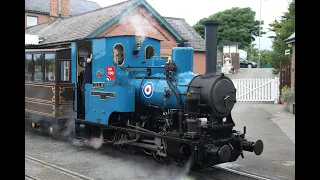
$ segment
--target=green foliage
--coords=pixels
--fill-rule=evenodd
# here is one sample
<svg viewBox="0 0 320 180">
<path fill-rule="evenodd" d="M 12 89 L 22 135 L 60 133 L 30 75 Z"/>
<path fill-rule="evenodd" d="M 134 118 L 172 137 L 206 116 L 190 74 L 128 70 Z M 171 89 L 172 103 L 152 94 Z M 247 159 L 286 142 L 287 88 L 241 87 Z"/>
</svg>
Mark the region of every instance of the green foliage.
<svg viewBox="0 0 320 180">
<path fill-rule="evenodd" d="M 55 68 L 55 59 L 54 58 L 52 59 L 46 59 L 46 72 L 54 72 Z"/>
<path fill-rule="evenodd" d="M 242 44 L 238 47 L 241 49 L 249 45 L 254 41 L 255 41 L 255 37 L 259 37 L 259 21 L 255 20 L 255 12 L 249 7 L 245 8 L 241 8 L 235 7 L 237 8 L 228 9 L 224 11 L 219 12 L 212 15 L 207 18 L 204 18 L 197 22 L 193 27 L 197 33 L 198 32 L 204 39 L 204 31 L 205 31 L 204 27 L 203 22 L 207 20 L 216 20 L 219 25 L 218 29 L 219 43 L 226 42 L 239 42 Z M 261 35 L 265 34 L 266 32 L 261 31 Z M 263 21 L 261 21 L 261 26 L 263 25 Z"/>
<path fill-rule="evenodd" d="M 281 90 L 281 97 L 283 97 L 282 94 L 284 94 L 287 90 L 288 92 L 289 87 L 286 85 L 282 87 Z"/>
<path fill-rule="evenodd" d="M 288 61 L 290 60 L 283 55 L 282 54 L 284 54 L 284 50 L 283 52 L 281 55 L 280 53 L 276 51 L 272 51 L 267 55 L 266 60 L 274 69 L 273 73 L 276 74 L 278 74 L 280 69 L 280 62 L 283 61 Z"/>
<path fill-rule="evenodd" d="M 280 68 L 280 62 L 283 61 L 290 61 L 291 57 L 291 55 L 284 55 L 285 50 L 288 49 L 288 45 L 283 41 L 286 39 L 290 36 L 295 32 L 295 5 L 294 1 L 290 3 L 288 8 L 288 12 L 285 12 L 280 21 L 276 20 L 272 23 L 268 25 L 270 26 L 269 30 L 275 32 L 275 36 L 270 36 L 268 37 L 272 39 L 272 47 L 274 51 L 270 54 L 267 60 L 271 66 L 275 69 L 276 72 L 278 72 Z"/>
<path fill-rule="evenodd" d="M 284 100 L 285 102 L 294 103 L 295 101 L 295 91 L 290 88 L 286 86 L 284 86 L 281 90 L 281 96 Z"/>
</svg>

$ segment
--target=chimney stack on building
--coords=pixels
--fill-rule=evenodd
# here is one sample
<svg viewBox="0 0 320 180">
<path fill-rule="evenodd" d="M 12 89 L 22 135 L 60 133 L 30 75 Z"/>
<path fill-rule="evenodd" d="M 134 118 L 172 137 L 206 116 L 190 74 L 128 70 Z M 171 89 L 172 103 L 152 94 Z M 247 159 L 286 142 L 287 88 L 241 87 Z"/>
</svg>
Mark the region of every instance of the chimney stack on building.
<svg viewBox="0 0 320 180">
<path fill-rule="evenodd" d="M 61 0 L 61 17 L 69 17 L 70 15 L 70 0 Z"/>
<path fill-rule="evenodd" d="M 49 17 L 50 15 L 49 20 L 49 24 L 51 24 L 53 22 L 55 18 L 59 17 L 59 0 L 50 0 L 50 12 Z"/>
<path fill-rule="evenodd" d="M 56 19 L 54 18 L 63 17 L 69 17 L 70 15 L 70 0 L 50 0 L 50 11 L 49 24 L 50 24 Z"/>
</svg>

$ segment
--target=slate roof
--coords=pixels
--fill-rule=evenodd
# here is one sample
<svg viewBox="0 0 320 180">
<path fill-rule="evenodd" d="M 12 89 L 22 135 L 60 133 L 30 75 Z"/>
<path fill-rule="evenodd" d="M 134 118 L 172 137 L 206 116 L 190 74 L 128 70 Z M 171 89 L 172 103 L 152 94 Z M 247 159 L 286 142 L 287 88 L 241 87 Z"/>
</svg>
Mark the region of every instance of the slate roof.
<svg viewBox="0 0 320 180">
<path fill-rule="evenodd" d="M 50 25 L 46 24 L 41 27 L 37 27 L 40 25 L 33 26 L 26 29 L 25 32 L 27 34 L 32 34 L 37 35 L 41 38 L 44 38 L 44 41 L 40 44 L 45 44 L 54 43 L 73 40 L 87 37 L 91 33 L 116 16 L 136 2 L 138 0 L 130 0 L 132 1 L 127 1 L 93 11 L 79 15 L 70 17 L 65 19 L 59 18 Z"/>
<path fill-rule="evenodd" d="M 55 43 L 74 40 L 84 38 L 96 30 L 104 24 L 112 19 L 118 15 L 123 11 L 135 3 L 140 0 L 129 0 L 117 4 L 75 16 L 70 17 L 65 19 L 59 18 L 56 21 L 49 25 L 47 24 L 43 24 L 30 27 L 25 30 L 25 34 L 32 34 L 37 35 L 41 38 L 44 38 L 44 41 L 39 44 L 46 44 Z M 181 18 L 163 17 L 188 43 L 192 47 L 197 51 L 205 51 L 205 41 L 185 20 Z"/>
<path fill-rule="evenodd" d="M 91 11 L 97 9 L 101 8 L 101 7 L 98 3 L 86 0 L 70 0 L 70 15 L 72 16 L 80 14 Z M 25 10 L 34 11 L 36 11 L 49 14 L 50 10 L 50 0 L 25 0 Z M 59 11 L 61 14 L 61 10 L 59 5 Z"/>
<path fill-rule="evenodd" d="M 185 19 L 180 18 L 168 17 L 164 17 L 167 22 L 186 40 L 187 40 L 189 45 L 195 49 L 193 50 L 204 51 L 205 51 L 205 42 L 203 38 L 185 21 Z"/>
</svg>

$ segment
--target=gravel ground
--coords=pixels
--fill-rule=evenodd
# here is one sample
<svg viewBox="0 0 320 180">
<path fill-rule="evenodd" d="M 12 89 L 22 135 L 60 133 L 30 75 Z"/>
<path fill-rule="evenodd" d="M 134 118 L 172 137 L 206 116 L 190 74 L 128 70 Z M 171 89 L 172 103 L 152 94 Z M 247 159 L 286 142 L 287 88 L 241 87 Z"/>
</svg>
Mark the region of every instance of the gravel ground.
<svg viewBox="0 0 320 180">
<path fill-rule="evenodd" d="M 170 165 L 166 166 L 156 163 L 151 157 L 138 155 L 131 156 L 120 152 L 113 148 L 108 146 L 103 146 L 98 149 L 91 147 L 86 147 L 80 146 L 80 142 L 76 140 L 68 141 L 44 136 L 37 132 L 25 131 L 25 152 L 26 156 L 30 156 L 80 174 L 98 180 L 102 179 L 113 180 L 195 180 L 199 179 L 218 180 L 247 180 L 251 179 L 220 170 L 215 170 L 207 172 L 189 172 L 189 168 L 180 168 L 174 165 Z M 61 180 L 72 179 L 64 174 L 51 169 L 26 160 L 26 174 L 41 179 L 59 179 Z"/>
</svg>

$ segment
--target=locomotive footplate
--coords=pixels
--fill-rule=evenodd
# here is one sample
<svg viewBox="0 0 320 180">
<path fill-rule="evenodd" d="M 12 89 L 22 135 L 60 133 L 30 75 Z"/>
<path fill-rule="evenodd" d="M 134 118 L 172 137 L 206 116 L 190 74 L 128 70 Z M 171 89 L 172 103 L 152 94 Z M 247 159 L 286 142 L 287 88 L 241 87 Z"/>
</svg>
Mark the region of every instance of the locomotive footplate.
<svg viewBox="0 0 320 180">
<path fill-rule="evenodd" d="M 119 127 L 120 126 L 105 125 L 97 123 L 90 122 L 85 120 L 77 119 L 76 118 L 75 122 L 81 124 L 89 124 L 91 125 L 100 127 L 101 129 L 105 129 L 116 130 L 125 132 L 138 133 L 138 134 L 147 136 L 152 137 L 156 137 L 165 140 L 169 140 L 182 143 L 188 144 L 194 146 L 199 144 L 200 142 L 196 140 L 182 139 L 175 137 L 169 136 L 163 133 L 158 133 L 154 132 L 154 133 L 144 131 L 131 128 Z"/>
</svg>

